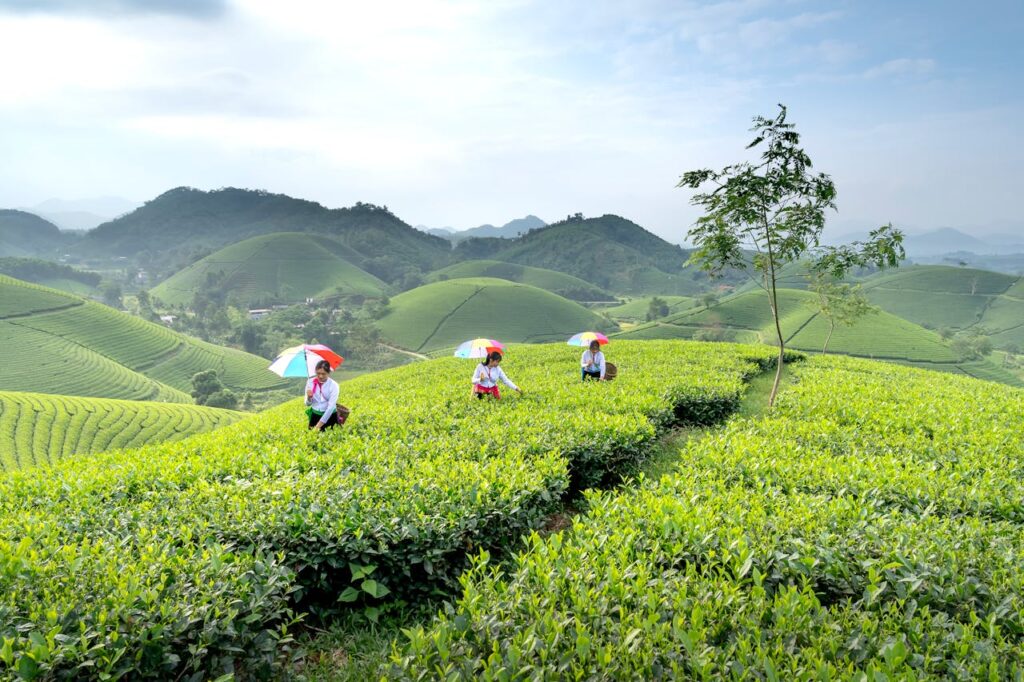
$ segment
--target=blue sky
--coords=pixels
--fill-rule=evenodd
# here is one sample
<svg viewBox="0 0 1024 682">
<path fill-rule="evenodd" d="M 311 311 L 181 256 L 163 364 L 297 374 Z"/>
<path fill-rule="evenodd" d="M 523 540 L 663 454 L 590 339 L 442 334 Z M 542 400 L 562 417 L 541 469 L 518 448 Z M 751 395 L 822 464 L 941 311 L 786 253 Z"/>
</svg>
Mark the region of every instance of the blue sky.
<svg viewBox="0 0 1024 682">
<path fill-rule="evenodd" d="M 279 2 L 0 0 L 0 206 L 28 206 L 45 199 L 118 195 L 144 201 L 173 186 L 264 188 L 343 207 L 362 200 L 387 205 L 409 223 L 462 228 L 533 213 L 551 221 L 574 212 L 623 214 L 672 241 L 680 241 L 697 214 L 675 182 L 685 170 L 744 159 L 750 119 L 786 103 L 818 170 L 832 174 L 839 191 L 839 210 L 830 229 L 840 232 L 892 221 L 912 231 L 951 225 L 975 232 L 1024 228 L 1014 201 L 1023 185 L 1024 2 L 802 2 L 530 1 Z"/>
</svg>

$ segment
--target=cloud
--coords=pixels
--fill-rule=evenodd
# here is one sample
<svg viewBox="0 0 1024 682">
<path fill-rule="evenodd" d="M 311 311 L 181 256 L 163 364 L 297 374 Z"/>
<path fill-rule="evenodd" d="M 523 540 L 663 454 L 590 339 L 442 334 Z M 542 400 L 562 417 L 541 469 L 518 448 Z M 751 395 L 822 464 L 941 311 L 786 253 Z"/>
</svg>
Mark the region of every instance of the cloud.
<svg viewBox="0 0 1024 682">
<path fill-rule="evenodd" d="M 934 71 L 936 66 L 935 60 L 928 58 L 900 58 L 887 61 L 877 66 L 868 69 L 862 74 L 864 78 L 869 79 L 926 75 Z"/>
<path fill-rule="evenodd" d="M 0 0 L 0 13 L 6 12 L 32 14 L 84 15 L 106 18 L 127 15 L 174 15 L 198 19 L 211 19 L 219 17 L 224 14 L 227 8 L 227 0 Z"/>
</svg>

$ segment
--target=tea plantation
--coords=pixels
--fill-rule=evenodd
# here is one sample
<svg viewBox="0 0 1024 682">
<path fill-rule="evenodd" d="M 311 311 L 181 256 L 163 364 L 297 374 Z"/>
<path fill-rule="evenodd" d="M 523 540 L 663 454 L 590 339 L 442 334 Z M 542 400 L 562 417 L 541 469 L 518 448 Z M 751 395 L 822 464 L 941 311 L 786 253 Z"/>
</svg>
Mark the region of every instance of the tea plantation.
<svg viewBox="0 0 1024 682">
<path fill-rule="evenodd" d="M 958 377 L 846 358 L 818 357 L 796 368 L 797 382 L 784 392 L 776 411 L 761 419 L 739 419 L 683 447 L 676 472 L 622 491 L 589 493 L 589 508 L 570 531 L 543 538 L 535 534 L 510 566 L 495 565 L 483 553 L 464 579 L 461 600 L 429 626 L 409 629 L 407 650 L 396 652 L 388 677 L 402 679 L 738 679 L 765 680 L 1022 679 L 1024 665 L 1024 391 Z"/>
<path fill-rule="evenodd" d="M 65 457 L 136 446 L 142 444 L 177 440 L 235 422 L 243 416 L 240 412 L 190 405 L 74 397 L 0 391 L 0 471 L 53 463 Z"/>
<path fill-rule="evenodd" d="M 267 371 L 267 361 L 251 354 L 206 343 L 164 327 L 79 297 L 0 275 L 0 345 L 6 354 L 0 368 L 0 385 L 6 390 L 56 394 L 189 403 L 192 376 L 201 370 L 216 369 L 227 386 L 236 391 L 267 391 L 294 386 L 294 382 L 282 379 Z"/>
<path fill-rule="evenodd" d="M 355 606 L 370 616 L 394 601 L 417 604 L 430 595 L 452 594 L 469 558 L 482 550 L 505 553 L 558 508 L 567 491 L 612 483 L 635 471 L 660 431 L 675 423 L 715 424 L 736 408 L 745 379 L 769 365 L 772 348 L 667 342 L 621 343 L 614 348 L 621 378 L 612 383 L 579 384 L 578 349 L 561 345 L 511 348 L 505 369 L 528 393 L 494 402 L 469 399 L 472 362 L 449 359 L 416 364 L 344 383 L 341 399 L 353 412 L 345 428 L 324 434 L 306 430 L 301 404 L 296 401 L 211 433 L 143 449 L 67 458 L 51 467 L 14 471 L 0 478 L 0 678 L 203 678 L 236 671 L 255 678 L 269 674 L 287 652 L 298 616 L 312 621 Z"/>
<path fill-rule="evenodd" d="M 372 297 L 381 297 L 387 288 L 386 283 L 355 265 L 364 258 L 330 237 L 305 233 L 284 232 L 253 237 L 230 245 L 195 262 L 154 287 L 151 293 L 163 303 L 189 305 L 197 293 L 212 290 L 248 305 L 276 302 L 301 302 L 308 297 L 315 298 L 331 295 L 360 295 Z"/>
<path fill-rule="evenodd" d="M 613 331 L 617 326 L 576 303 L 539 288 L 489 277 L 440 281 L 405 292 L 391 299 L 389 313 L 381 319 L 379 325 L 384 336 L 405 348 L 421 352 L 444 348 L 453 348 L 464 340 L 482 335 L 508 342 L 522 341 L 535 343 L 565 339 L 581 330 Z"/>
</svg>

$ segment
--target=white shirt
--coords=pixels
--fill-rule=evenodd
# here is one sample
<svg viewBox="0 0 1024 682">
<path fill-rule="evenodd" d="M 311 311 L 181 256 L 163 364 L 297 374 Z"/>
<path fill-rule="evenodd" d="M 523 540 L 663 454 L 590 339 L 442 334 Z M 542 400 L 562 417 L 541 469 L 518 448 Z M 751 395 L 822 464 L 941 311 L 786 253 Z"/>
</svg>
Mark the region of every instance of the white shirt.
<svg viewBox="0 0 1024 682">
<path fill-rule="evenodd" d="M 319 422 L 320 425 L 324 425 L 331 415 L 335 410 L 339 395 L 339 384 L 328 376 L 326 381 L 319 385 L 311 398 L 307 395 L 305 399 L 305 404 L 311 407 L 316 412 L 324 413 Z M 314 377 L 308 380 L 305 389 L 307 393 L 314 388 Z"/>
<path fill-rule="evenodd" d="M 600 350 L 593 355 L 589 349 L 583 352 L 581 359 L 581 366 L 589 372 L 599 370 L 601 379 L 605 378 L 606 364 L 604 354 Z"/>
<path fill-rule="evenodd" d="M 490 388 L 496 386 L 499 380 L 514 390 L 518 390 L 518 388 L 504 373 L 500 367 L 487 367 L 482 364 L 478 364 L 474 373 L 472 381 L 474 385 L 478 384 L 485 388 Z"/>
</svg>

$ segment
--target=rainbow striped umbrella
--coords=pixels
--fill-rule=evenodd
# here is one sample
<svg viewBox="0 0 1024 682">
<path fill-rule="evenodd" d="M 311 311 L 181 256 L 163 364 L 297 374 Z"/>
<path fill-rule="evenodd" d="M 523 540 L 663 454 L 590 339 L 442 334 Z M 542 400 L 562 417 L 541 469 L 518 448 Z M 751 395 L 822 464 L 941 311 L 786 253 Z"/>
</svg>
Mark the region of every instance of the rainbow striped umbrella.
<svg viewBox="0 0 1024 682">
<path fill-rule="evenodd" d="M 500 342 L 493 339 L 481 338 L 476 338 L 460 344 L 454 353 L 454 357 L 465 358 L 483 358 L 493 351 L 505 352 L 505 346 Z"/>
<path fill-rule="evenodd" d="M 605 345 L 609 343 L 609 339 L 603 334 L 591 331 L 577 333 L 567 341 L 567 345 L 589 347 L 593 341 L 597 341 L 601 345 Z"/>
<path fill-rule="evenodd" d="M 319 344 L 305 344 L 285 349 L 269 366 L 270 370 L 282 377 L 308 377 L 314 375 L 316 364 L 324 359 L 330 363 L 332 369 L 336 369 L 344 359 L 325 345 Z"/>
</svg>

